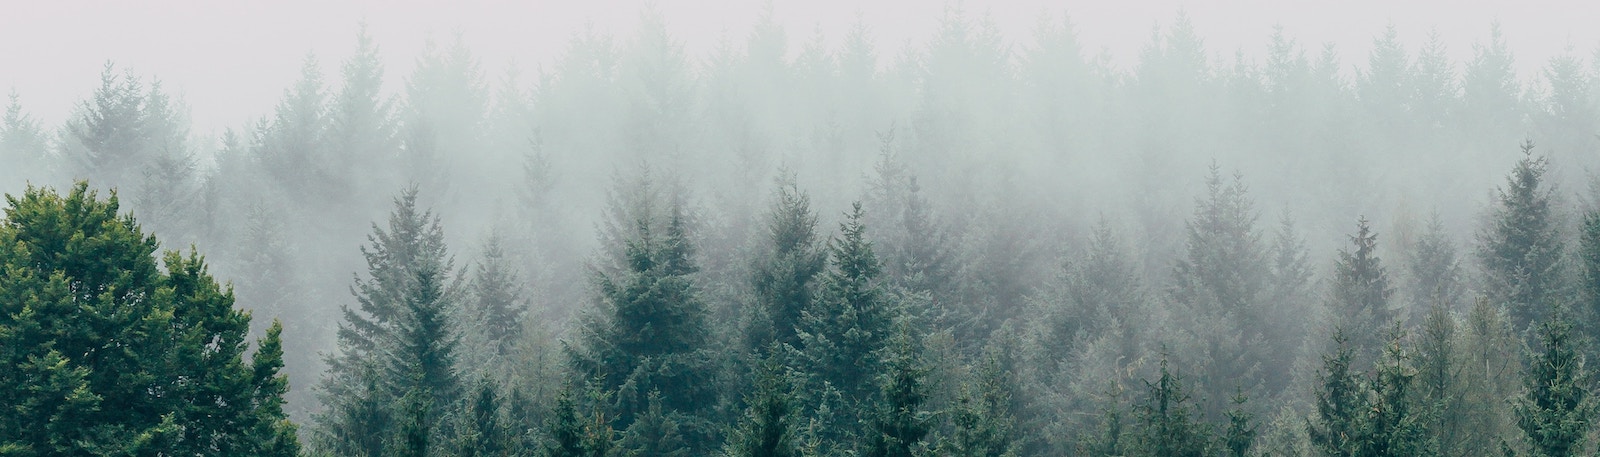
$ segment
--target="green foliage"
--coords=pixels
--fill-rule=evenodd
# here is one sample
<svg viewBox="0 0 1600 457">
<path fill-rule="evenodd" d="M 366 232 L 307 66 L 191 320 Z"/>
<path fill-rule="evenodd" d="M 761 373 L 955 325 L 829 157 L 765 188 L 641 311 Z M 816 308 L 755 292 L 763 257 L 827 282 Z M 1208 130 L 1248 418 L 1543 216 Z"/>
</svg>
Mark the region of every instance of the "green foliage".
<svg viewBox="0 0 1600 457">
<path fill-rule="evenodd" d="M 1327 457 L 1351 457 L 1357 455 L 1360 444 L 1356 441 L 1360 431 L 1365 404 L 1364 389 L 1356 372 L 1352 372 L 1351 364 L 1356 354 L 1341 329 L 1335 328 L 1333 338 L 1335 346 L 1333 354 L 1323 356 L 1323 366 L 1319 376 L 1320 383 L 1316 391 L 1316 414 L 1307 426 L 1312 443 L 1321 454 Z"/>
<path fill-rule="evenodd" d="M 928 369 L 920 354 L 920 345 L 908 331 L 903 331 L 894 338 L 891 353 L 887 354 L 884 371 L 878 379 L 882 397 L 869 427 L 870 433 L 864 450 L 861 454 L 867 457 L 910 457 L 918 455 L 928 447 L 925 440 L 932 428 L 932 414 L 924 409 L 928 398 L 925 389 L 925 377 Z"/>
<path fill-rule="evenodd" d="M 456 429 L 455 455 L 459 457 L 508 457 L 516 455 L 518 444 L 502 406 L 504 400 L 496 391 L 496 386 L 493 380 L 486 376 L 479 379 L 459 420 L 459 424 Z"/>
<path fill-rule="evenodd" d="M 519 276 L 510 264 L 501 237 L 497 234 L 492 236 L 485 242 L 482 257 L 475 270 L 472 285 L 474 304 L 472 325 L 464 326 L 482 334 L 480 339 L 496 357 L 506 357 L 522 337 L 528 307 L 523 288 L 519 283 Z"/>
<path fill-rule="evenodd" d="M 1255 442 L 1259 432 L 1259 425 L 1256 421 L 1255 416 L 1245 408 L 1248 399 L 1241 391 L 1233 397 L 1234 408 L 1227 413 L 1228 424 L 1224 431 L 1221 443 L 1227 457 L 1247 457 Z"/>
<path fill-rule="evenodd" d="M 1549 320 L 1541 324 L 1539 334 L 1543 350 L 1533 354 L 1524 376 L 1524 389 L 1513 407 L 1517 425 L 1522 431 L 1531 454 L 1535 457 L 1564 457 L 1581 455 L 1585 452 L 1596 408 L 1596 402 L 1591 390 L 1591 383 L 1572 331 L 1573 326 L 1563 309 L 1558 308 Z"/>
<path fill-rule="evenodd" d="M 1409 364 L 1410 357 L 1401 345 L 1405 333 L 1396 326 L 1393 330 L 1383 357 L 1378 363 L 1374 377 L 1370 384 L 1365 415 L 1357 440 L 1358 450 L 1356 455 L 1367 457 L 1397 457 L 1412 456 L 1425 457 L 1438 455 L 1438 444 L 1431 439 L 1426 430 L 1426 411 L 1417 407 L 1412 389 L 1415 384 L 1415 371 Z"/>
<path fill-rule="evenodd" d="M 459 400 L 461 389 L 455 364 L 459 336 L 454 326 L 460 277 L 454 273 L 437 216 L 416 207 L 417 190 L 412 187 L 397 197 L 387 230 L 374 226 L 369 246 L 361 248 L 368 265 L 368 278 L 357 278 L 353 289 L 359 308 L 342 307 L 345 320 L 339 324 L 338 352 L 329 358 L 329 368 L 321 385 L 322 398 L 329 407 L 314 418 L 319 445 L 324 451 L 343 456 L 381 456 L 384 441 L 398 434 L 416 432 L 418 419 L 412 418 L 417 403 L 427 404 L 421 424 L 436 424 Z M 432 443 L 444 442 L 439 436 L 429 436 Z"/>
<path fill-rule="evenodd" d="M 796 329 L 801 324 L 803 311 L 812 303 L 815 279 L 826 267 L 827 253 L 822 250 L 816 234 L 816 215 L 811 211 L 809 196 L 799 190 L 791 174 L 781 178 L 767 221 L 769 249 L 756 264 L 751 280 L 756 294 L 756 317 L 751 320 L 747 336 L 750 348 L 763 351 L 775 343 L 797 347 L 801 345 Z"/>
<path fill-rule="evenodd" d="M 818 394 L 834 388 L 841 394 L 845 403 L 829 420 L 840 427 L 829 432 L 830 439 L 837 439 L 865 422 L 880 392 L 875 378 L 886 369 L 884 353 L 890 339 L 896 314 L 882 287 L 880 279 L 881 267 L 871 243 L 866 238 L 862 207 L 857 202 L 841 226 L 841 234 L 830 242 L 830 266 L 819 281 L 821 290 L 812 305 L 803 312 L 799 336 L 802 346 L 799 354 L 802 367 L 811 377 L 810 390 Z"/>
<path fill-rule="evenodd" d="M 621 439 L 617 444 L 617 451 L 621 456 L 630 457 L 687 457 L 691 450 L 680 431 L 676 413 L 663 410 L 660 392 L 652 392 L 647 399 L 648 407 L 624 432 Z"/>
<path fill-rule="evenodd" d="M 764 360 L 758 369 L 755 390 L 746 400 L 748 407 L 730 438 L 724 454 L 729 457 L 798 457 L 800 453 L 796 445 L 797 437 L 795 424 L 799 407 L 796 402 L 785 368 L 779 364 L 775 355 Z"/>
<path fill-rule="evenodd" d="M 1211 452 L 1213 438 L 1211 428 L 1200 420 L 1200 414 L 1191 403 L 1192 394 L 1182 377 L 1168 368 L 1167 360 L 1164 356 L 1160 365 L 1159 377 L 1155 382 L 1145 381 L 1147 395 L 1133 407 L 1137 423 L 1136 440 L 1137 449 L 1129 454 L 1152 457 L 1202 457 Z"/>
<path fill-rule="evenodd" d="M 1354 251 L 1340 250 L 1334 274 L 1334 281 L 1330 306 L 1336 318 L 1336 324 L 1344 333 L 1356 354 L 1356 364 L 1361 365 L 1369 363 L 1378 356 L 1382 346 L 1382 332 L 1394 318 L 1396 314 L 1389 303 L 1393 290 L 1390 285 L 1387 271 L 1377 256 L 1376 234 L 1371 231 L 1367 220 L 1363 217 L 1358 220 L 1357 233 L 1350 238 L 1355 247 Z"/>
<path fill-rule="evenodd" d="M 247 362 L 249 313 L 233 309 L 233 294 L 214 280 L 198 253 L 167 252 L 159 268 L 155 256 L 157 242 L 130 216 L 120 216 L 116 194 L 102 201 L 80 181 L 65 197 L 49 189 L 31 188 L 20 197 L 8 196 L 4 222 L 0 222 L 0 384 L 0 407 L 9 412 L 0 419 L 0 448 L 12 455 L 293 455 L 299 450 L 294 428 L 281 409 L 288 382 L 282 375 L 281 326 L 273 325 L 258 343 L 255 356 Z"/>
<path fill-rule="evenodd" d="M 1017 421 L 1012 412 L 1014 383 L 1009 378 L 1015 374 L 1001 364 L 1000 355 L 991 350 L 983 358 L 976 370 L 974 382 L 963 384 L 961 393 L 949 414 L 954 430 L 951 435 L 940 440 L 938 451 L 946 455 L 976 457 L 1002 457 L 1019 455 Z"/>
<path fill-rule="evenodd" d="M 1485 288 L 1494 305 L 1508 307 L 1514 329 L 1520 332 L 1536 322 L 1542 322 L 1564 293 L 1562 264 L 1563 242 L 1553 211 L 1549 186 L 1543 182 L 1546 169 L 1546 158 L 1534 155 L 1531 139 L 1522 145 L 1523 156 L 1496 195 L 1490 225 L 1479 236 L 1478 256 L 1486 276 Z"/>
</svg>

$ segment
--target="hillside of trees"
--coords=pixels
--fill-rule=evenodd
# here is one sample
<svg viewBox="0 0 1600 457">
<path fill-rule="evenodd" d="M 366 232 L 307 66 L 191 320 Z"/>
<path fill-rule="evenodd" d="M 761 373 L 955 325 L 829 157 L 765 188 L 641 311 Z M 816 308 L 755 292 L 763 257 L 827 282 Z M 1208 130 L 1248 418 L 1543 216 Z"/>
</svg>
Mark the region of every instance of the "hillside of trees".
<svg viewBox="0 0 1600 457">
<path fill-rule="evenodd" d="M 545 456 L 1575 456 L 1600 452 L 1597 387 L 1586 358 L 1600 355 L 1600 86 L 1600 57 L 1571 50 L 1524 75 L 1490 23 L 1467 61 L 1450 61 L 1439 37 L 1403 44 L 1393 26 L 1376 37 L 1370 55 L 1349 57 L 1280 30 L 1265 39 L 1264 59 L 1208 48 L 1182 14 L 1157 29 L 1131 69 L 1080 47 L 1067 17 L 1044 17 L 1030 42 L 1007 42 L 984 17 L 949 9 L 936 36 L 902 49 L 877 49 L 865 23 L 834 45 L 764 20 L 707 56 L 689 55 L 656 13 L 629 36 L 574 35 L 560 59 L 531 71 L 489 75 L 459 35 L 431 44 L 408 75 L 390 74 L 366 28 L 355 28 L 352 58 L 333 63 L 306 56 L 301 76 L 269 114 L 214 135 L 194 131 L 179 88 L 112 62 L 62 125 L 44 125 L 13 92 L 0 124 L 0 383 L 0 455 Z"/>
</svg>

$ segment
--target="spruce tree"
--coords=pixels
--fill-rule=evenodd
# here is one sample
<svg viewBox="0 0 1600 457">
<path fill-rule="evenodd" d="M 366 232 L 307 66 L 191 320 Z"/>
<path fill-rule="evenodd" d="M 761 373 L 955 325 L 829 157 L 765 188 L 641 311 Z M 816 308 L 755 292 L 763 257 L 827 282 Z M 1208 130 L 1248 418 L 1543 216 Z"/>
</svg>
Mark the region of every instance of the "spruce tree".
<svg viewBox="0 0 1600 457">
<path fill-rule="evenodd" d="M 676 196 L 669 202 L 660 201 L 647 177 L 622 190 L 618 198 L 626 200 L 613 205 L 606 248 L 613 264 L 597 266 L 595 274 L 596 306 L 582 324 L 577 344 L 567 347 L 568 358 L 577 375 L 597 380 L 606 392 L 616 394 L 615 428 L 625 431 L 650 408 L 650 395 L 659 393 L 660 408 L 678 421 L 686 440 L 700 450 L 714 431 L 704 415 L 717 398 L 706 308 L 696 283 L 697 268 L 690 239 L 688 213 Z"/>
<path fill-rule="evenodd" d="M 1563 244 L 1552 205 L 1552 192 L 1545 180 L 1546 162 L 1544 157 L 1534 155 L 1532 141 L 1522 144 L 1522 157 L 1496 195 L 1488 226 L 1479 234 L 1477 254 L 1485 276 L 1485 290 L 1494 304 L 1508 308 L 1514 329 L 1520 333 L 1534 323 L 1543 322 L 1550 308 L 1556 305 L 1564 293 L 1562 263 Z"/>
<path fill-rule="evenodd" d="M 1336 324 L 1343 331 L 1356 355 L 1354 363 L 1358 366 L 1365 366 L 1375 360 L 1382 350 L 1383 331 L 1397 314 L 1390 306 L 1390 300 L 1393 290 L 1390 286 L 1387 270 L 1382 264 L 1376 253 L 1376 234 L 1371 231 L 1367 220 L 1363 217 L 1358 220 L 1357 232 L 1349 238 L 1354 245 L 1354 251 L 1340 250 L 1339 259 L 1335 267 L 1334 282 L 1329 306 L 1336 319 Z"/>
<path fill-rule="evenodd" d="M 931 413 L 924 410 L 928 397 L 925 385 L 928 368 L 920 353 L 920 345 L 909 329 L 902 329 L 893 339 L 890 353 L 886 355 L 884 371 L 878 377 L 881 396 L 870 425 L 865 448 L 861 454 L 867 457 L 911 457 L 926 452 L 927 445 L 924 441 L 932 429 Z"/>
<path fill-rule="evenodd" d="M 1574 259 L 1578 270 L 1578 290 L 1576 296 L 1579 304 L 1571 308 L 1576 322 L 1575 328 L 1583 338 L 1578 341 L 1584 341 L 1584 355 L 1589 356 L 1600 356 L 1600 210 L 1591 210 L 1583 216 L 1579 237 L 1579 245 Z"/>
<path fill-rule="evenodd" d="M 1137 449 L 1132 454 L 1153 457 L 1202 457 L 1211 452 L 1212 440 L 1210 428 L 1201 421 L 1200 412 L 1191 404 L 1192 394 L 1182 377 L 1169 369 L 1165 354 L 1163 357 L 1156 382 L 1145 381 L 1146 395 L 1134 408 L 1137 424 Z"/>
<path fill-rule="evenodd" d="M 798 457 L 800 453 L 797 444 L 796 422 L 798 409 L 785 367 L 778 362 L 777 354 L 762 361 L 757 373 L 755 390 L 746 400 L 748 407 L 730 438 L 724 454 L 729 457 Z"/>
<path fill-rule="evenodd" d="M 503 240 L 497 233 L 485 240 L 482 257 L 474 271 L 471 287 L 474 307 L 470 315 L 473 319 L 471 325 L 465 326 L 480 334 L 477 342 L 486 345 L 497 361 L 507 357 L 522 337 L 528 306 L 523 288 L 519 284 L 519 276 L 508 260 Z"/>
<path fill-rule="evenodd" d="M 516 455 L 517 445 L 514 440 L 513 432 L 502 409 L 503 399 L 496 391 L 496 384 L 491 378 L 484 376 L 478 380 L 460 418 L 456 433 L 454 456 L 463 457 L 507 457 Z"/>
<path fill-rule="evenodd" d="M 881 267 L 871 242 L 866 239 L 865 213 L 857 202 L 841 225 L 840 234 L 829 243 L 830 266 L 819 281 L 820 290 L 815 300 L 803 313 L 800 333 L 802 366 L 813 382 L 808 388 L 813 394 L 821 394 L 831 389 L 840 392 L 844 403 L 834 417 L 825 419 L 834 424 L 827 433 L 830 439 L 840 439 L 860 424 L 865 424 L 880 393 L 875 377 L 885 369 L 885 352 L 891 338 L 896 314 L 880 284 Z"/>
<path fill-rule="evenodd" d="M 1391 331 L 1382 359 L 1378 363 L 1370 384 L 1366 409 L 1357 436 L 1358 456 L 1371 457 L 1427 457 L 1438 455 L 1438 445 L 1426 431 L 1426 410 L 1416 407 L 1416 397 L 1412 390 L 1415 385 L 1415 371 L 1410 365 L 1410 356 L 1401 344 L 1404 334 L 1397 323 Z"/>
<path fill-rule="evenodd" d="M 1325 457 L 1355 457 L 1360 447 L 1358 439 L 1365 409 L 1365 391 L 1358 374 L 1351 365 L 1355 358 L 1355 351 L 1340 329 L 1335 328 L 1333 337 L 1334 353 L 1323 356 L 1323 366 L 1319 374 L 1319 385 L 1316 390 L 1316 415 L 1307 424 L 1308 433 L 1315 448 Z"/>
<path fill-rule="evenodd" d="M 315 417 L 317 441 L 324 451 L 341 456 L 378 456 L 386 452 L 381 442 L 402 432 L 402 425 L 418 419 L 408 416 L 420 408 L 429 414 L 421 424 L 433 424 L 458 401 L 461 389 L 456 366 L 457 331 L 454 327 L 460 276 L 454 273 L 438 218 L 430 212 L 416 208 L 417 190 L 413 187 L 395 198 L 387 229 L 374 225 L 368 246 L 361 248 L 369 266 L 367 278 L 357 278 L 352 288 L 358 307 L 341 307 L 344 317 L 338 332 L 338 351 L 328 358 L 329 368 L 320 387 L 322 398 L 328 408 Z"/>
<path fill-rule="evenodd" d="M 0 406 L 9 412 L 0 418 L 0 448 L 14 455 L 292 455 L 298 452 L 295 429 L 281 409 L 288 382 L 282 375 L 281 325 L 271 326 L 252 357 L 247 357 L 250 314 L 234 308 L 232 291 L 214 281 L 199 253 L 170 252 L 157 262 L 157 239 L 145 233 L 133 216 L 120 215 L 116 192 L 102 201 L 80 181 L 65 197 L 50 189 L 30 188 L 20 196 L 9 196 L 0 229 L 0 382 Z"/>
<path fill-rule="evenodd" d="M 767 223 L 769 246 L 753 270 L 751 281 L 756 295 L 756 316 L 751 319 L 747 337 L 751 349 L 763 350 L 775 343 L 797 347 L 801 346 L 796 330 L 801 323 L 801 313 L 811 304 L 816 277 L 826 268 L 827 253 L 822 250 L 816 234 L 816 215 L 810 210 L 810 197 L 799 190 L 792 174 L 780 178 Z"/>
<path fill-rule="evenodd" d="M 1541 350 L 1533 354 L 1523 377 L 1525 386 L 1513 407 L 1517 425 L 1522 431 L 1531 455 L 1535 457 L 1564 457 L 1582 455 L 1586 450 L 1596 406 L 1591 383 L 1569 319 L 1562 308 L 1557 308 L 1548 321 L 1541 323 L 1539 330 Z"/>
</svg>

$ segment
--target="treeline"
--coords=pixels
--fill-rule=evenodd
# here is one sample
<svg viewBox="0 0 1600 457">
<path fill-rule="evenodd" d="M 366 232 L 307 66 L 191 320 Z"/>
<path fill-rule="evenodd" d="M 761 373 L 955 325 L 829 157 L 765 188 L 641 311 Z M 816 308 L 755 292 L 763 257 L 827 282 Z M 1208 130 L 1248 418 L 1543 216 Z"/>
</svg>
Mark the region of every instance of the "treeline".
<svg viewBox="0 0 1600 457">
<path fill-rule="evenodd" d="M 1580 361 L 1594 355 L 1600 227 L 1587 187 L 1600 125 L 1594 66 L 1568 51 L 1534 77 L 1519 78 L 1503 39 L 1493 30 L 1465 63 L 1449 62 L 1438 39 L 1408 49 L 1390 28 L 1352 78 L 1329 46 L 1309 52 L 1282 31 L 1271 36 L 1264 61 L 1215 59 L 1182 16 L 1157 32 L 1134 68 L 1122 70 L 1079 48 L 1069 22 L 1047 17 L 1029 44 L 1006 44 L 991 24 L 951 9 L 935 38 L 899 53 L 877 51 L 864 24 L 831 49 L 820 37 L 791 50 L 786 32 L 765 17 L 741 46 L 731 40 L 706 60 L 687 55 L 655 14 L 630 38 L 578 34 L 560 59 L 533 75 L 486 76 L 462 38 L 430 48 L 397 85 L 364 30 L 351 57 L 330 72 L 313 56 L 270 116 L 214 137 L 192 133 L 182 100 L 157 80 L 111 66 L 64 126 L 44 127 L 14 97 L 0 124 L 0 186 L 21 197 L 7 216 L 11 268 L 5 277 L 60 278 L 70 294 L 31 284 L 10 286 L 0 336 L 33 335 L 11 347 L 8 406 L 25 405 L 0 442 L 4 452 L 252 454 L 230 436 L 271 443 L 292 431 L 313 455 L 843 455 L 1402 455 L 1563 454 L 1589 448 L 1590 384 Z M 93 257 L 109 252 L 65 242 L 112 219 L 137 233 L 133 221 L 100 215 L 70 229 L 23 203 L 45 200 L 71 214 L 94 198 L 23 190 L 22 180 L 65 188 L 77 179 L 117 190 L 140 223 L 166 243 L 140 242 L 129 259 L 195 245 L 235 287 L 238 307 L 283 320 L 281 337 L 256 318 L 260 349 L 250 352 L 232 299 L 206 299 L 230 326 L 128 347 L 145 374 L 114 378 L 100 351 L 191 305 L 161 293 L 161 273 L 143 272 L 149 284 L 132 286 L 33 259 Z M 30 294 L 55 298 L 50 313 L 98 313 L 145 306 L 98 327 L 31 335 L 24 327 L 74 321 L 27 307 Z M 176 398 L 218 398 L 249 390 L 253 406 L 214 427 Z M 211 388 L 186 356 L 209 354 L 232 388 Z M 94 421 L 58 420 L 37 405 L 78 404 Z M 272 345 L 281 343 L 287 394 L 277 387 Z M 141 290 L 88 306 L 99 292 Z"/>
</svg>

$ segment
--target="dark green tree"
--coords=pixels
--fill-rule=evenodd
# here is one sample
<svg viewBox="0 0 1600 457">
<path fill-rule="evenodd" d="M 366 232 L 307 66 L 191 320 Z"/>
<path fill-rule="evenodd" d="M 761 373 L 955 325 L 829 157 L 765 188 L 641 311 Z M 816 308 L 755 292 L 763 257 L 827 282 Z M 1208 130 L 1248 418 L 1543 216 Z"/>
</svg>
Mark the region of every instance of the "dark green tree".
<svg viewBox="0 0 1600 457">
<path fill-rule="evenodd" d="M 576 345 L 567 346 L 567 355 L 577 375 L 598 381 L 604 391 L 616 394 L 615 428 L 627 431 L 638 417 L 648 412 L 651 392 L 659 393 L 660 408 L 677 421 L 687 442 L 698 447 L 707 444 L 714 428 L 703 415 L 717 399 L 707 311 L 695 281 L 696 267 L 689 231 L 690 222 L 679 196 L 668 202 L 661 202 L 648 177 L 622 189 L 611 209 L 611 219 L 605 235 L 609 264 L 595 266 L 596 306 L 582 324 Z"/>
<path fill-rule="evenodd" d="M 954 429 L 951 434 L 940 441 L 938 450 L 945 455 L 973 457 L 998 457 L 1018 455 L 1020 447 L 1016 419 L 1011 412 L 1013 400 L 1011 396 L 1012 388 L 1006 367 L 1002 367 L 998 355 L 990 351 L 975 369 L 974 380 L 963 384 L 961 392 L 949 413 L 949 419 Z"/>
<path fill-rule="evenodd" d="M 518 445 L 502 407 L 504 400 L 497 392 L 496 385 L 491 378 L 484 376 L 478 380 L 459 420 L 456 432 L 454 456 L 463 457 L 508 457 L 516 455 Z"/>
<path fill-rule="evenodd" d="M 653 391 L 647 398 L 648 406 L 623 433 L 617 445 L 617 453 L 624 457 L 685 457 L 690 455 L 691 450 L 680 430 L 680 425 L 674 416 L 679 416 L 674 412 L 665 411 L 662 406 L 661 394 Z"/>
<path fill-rule="evenodd" d="M 1401 344 L 1405 335 L 1397 323 L 1391 331 L 1382 359 L 1378 362 L 1368 390 L 1364 416 L 1356 438 L 1358 449 L 1356 456 L 1372 457 L 1434 456 L 1438 454 L 1438 445 L 1427 432 L 1426 410 L 1417 407 L 1414 391 L 1416 372 L 1410 365 L 1410 356 Z"/>
<path fill-rule="evenodd" d="M 288 382 L 282 374 L 281 326 L 273 325 L 248 359 L 249 313 L 235 308 L 232 291 L 214 281 L 199 253 L 168 252 L 158 264 L 155 254 L 159 243 L 131 216 L 120 215 L 116 193 L 102 201 L 80 181 L 65 197 L 50 189 L 30 188 L 20 197 L 10 196 L 0 227 L 0 399 L 0 406 L 9 412 L 0 418 L 0 449 L 11 455 L 87 456 L 92 455 L 297 455 L 295 429 L 281 409 Z"/>
<path fill-rule="evenodd" d="M 1524 388 L 1513 407 L 1517 425 L 1522 431 L 1531 455 L 1537 457 L 1563 457 L 1581 455 L 1585 452 L 1596 408 L 1596 404 L 1584 360 L 1572 331 L 1573 326 L 1563 308 L 1558 307 L 1548 320 L 1540 324 L 1539 333 L 1542 350 L 1531 355 L 1524 377 Z"/>
<path fill-rule="evenodd" d="M 810 208 L 810 197 L 799 190 L 793 175 L 785 175 L 779 179 L 775 199 L 769 212 L 767 224 L 769 244 L 767 250 L 757 262 L 751 278 L 757 304 L 747 335 L 751 349 L 761 350 L 772 346 L 773 342 L 798 347 L 802 346 L 795 329 L 801 324 L 802 312 L 812 303 L 815 278 L 826 268 L 827 252 L 823 251 L 816 233 L 816 215 Z"/>
<path fill-rule="evenodd" d="M 1357 372 L 1351 372 L 1356 353 L 1341 329 L 1335 328 L 1333 337 L 1334 353 L 1323 356 L 1323 366 L 1319 374 L 1319 384 L 1315 393 L 1316 415 L 1307 423 L 1308 433 L 1314 447 L 1325 457 L 1352 457 L 1358 455 L 1360 444 L 1358 440 L 1366 405 L 1365 389 Z"/>
<path fill-rule="evenodd" d="M 1209 426 L 1201 421 L 1199 412 L 1191 403 L 1192 394 L 1180 375 L 1169 370 L 1165 354 L 1163 355 L 1158 378 L 1155 382 L 1145 381 L 1147 395 L 1135 405 L 1137 448 L 1130 454 L 1153 457 L 1203 457 L 1212 450 L 1212 434 Z"/>
<path fill-rule="evenodd" d="M 1479 234 L 1477 254 L 1485 276 L 1484 288 L 1492 303 L 1508 308 L 1514 329 L 1520 332 L 1537 322 L 1543 322 L 1549 311 L 1564 294 L 1562 264 L 1563 243 L 1552 207 L 1552 191 L 1544 181 L 1546 162 L 1543 157 L 1534 155 L 1532 141 L 1525 141 L 1522 146 L 1523 156 L 1507 179 L 1506 185 L 1498 190 L 1490 216 L 1489 225 Z"/>
<path fill-rule="evenodd" d="M 1255 416 L 1245 408 L 1248 398 L 1241 393 L 1237 393 L 1233 399 L 1234 407 L 1227 414 L 1228 424 L 1224 431 L 1221 443 L 1227 457 L 1248 457 L 1259 432 L 1259 425 L 1256 421 Z"/>
<path fill-rule="evenodd" d="M 830 266 L 819 281 L 820 290 L 814 302 L 803 312 L 799 335 L 802 346 L 801 357 L 803 370 L 811 377 L 810 391 L 816 395 L 831 389 L 839 391 L 845 403 L 829 421 L 837 425 L 828 438 L 837 440 L 866 422 L 881 392 L 876 377 L 885 370 L 885 352 L 892 335 L 896 313 L 880 283 L 881 267 L 871 242 L 867 240 L 861 204 L 856 203 L 841 225 L 840 234 L 829 243 Z"/>
<path fill-rule="evenodd" d="M 911 457 L 926 452 L 928 445 L 925 440 L 933 427 L 932 414 L 924 408 L 928 399 L 925 376 L 928 372 L 927 363 L 922 359 L 920 344 L 908 329 L 902 329 L 893 339 L 890 352 L 885 354 L 884 371 L 877 377 L 882 396 L 873 416 L 862 454 L 868 457 Z"/>
<path fill-rule="evenodd" d="M 748 407 L 730 438 L 724 454 L 730 457 L 798 457 L 800 453 L 796 445 L 796 422 L 798 409 L 786 369 L 774 355 L 764 359 L 758 369 L 755 390 L 746 400 Z"/>
<path fill-rule="evenodd" d="M 416 208 L 417 190 L 412 187 L 395 199 L 387 230 L 375 224 L 367 246 L 361 248 L 368 265 L 368 277 L 357 278 L 352 288 L 358 307 L 341 306 L 344 317 L 338 332 L 338 351 L 328 358 L 329 368 L 320 387 L 327 408 L 315 417 L 317 442 L 325 451 L 336 455 L 383 456 L 383 441 L 397 434 L 413 410 L 404 409 L 419 401 L 428 405 L 425 424 L 434 424 L 458 400 L 461 389 L 455 365 L 458 337 L 451 317 L 456 314 L 459 275 L 454 275 L 439 219 L 430 212 Z M 436 437 L 428 438 L 435 443 L 444 441 Z"/>
</svg>

